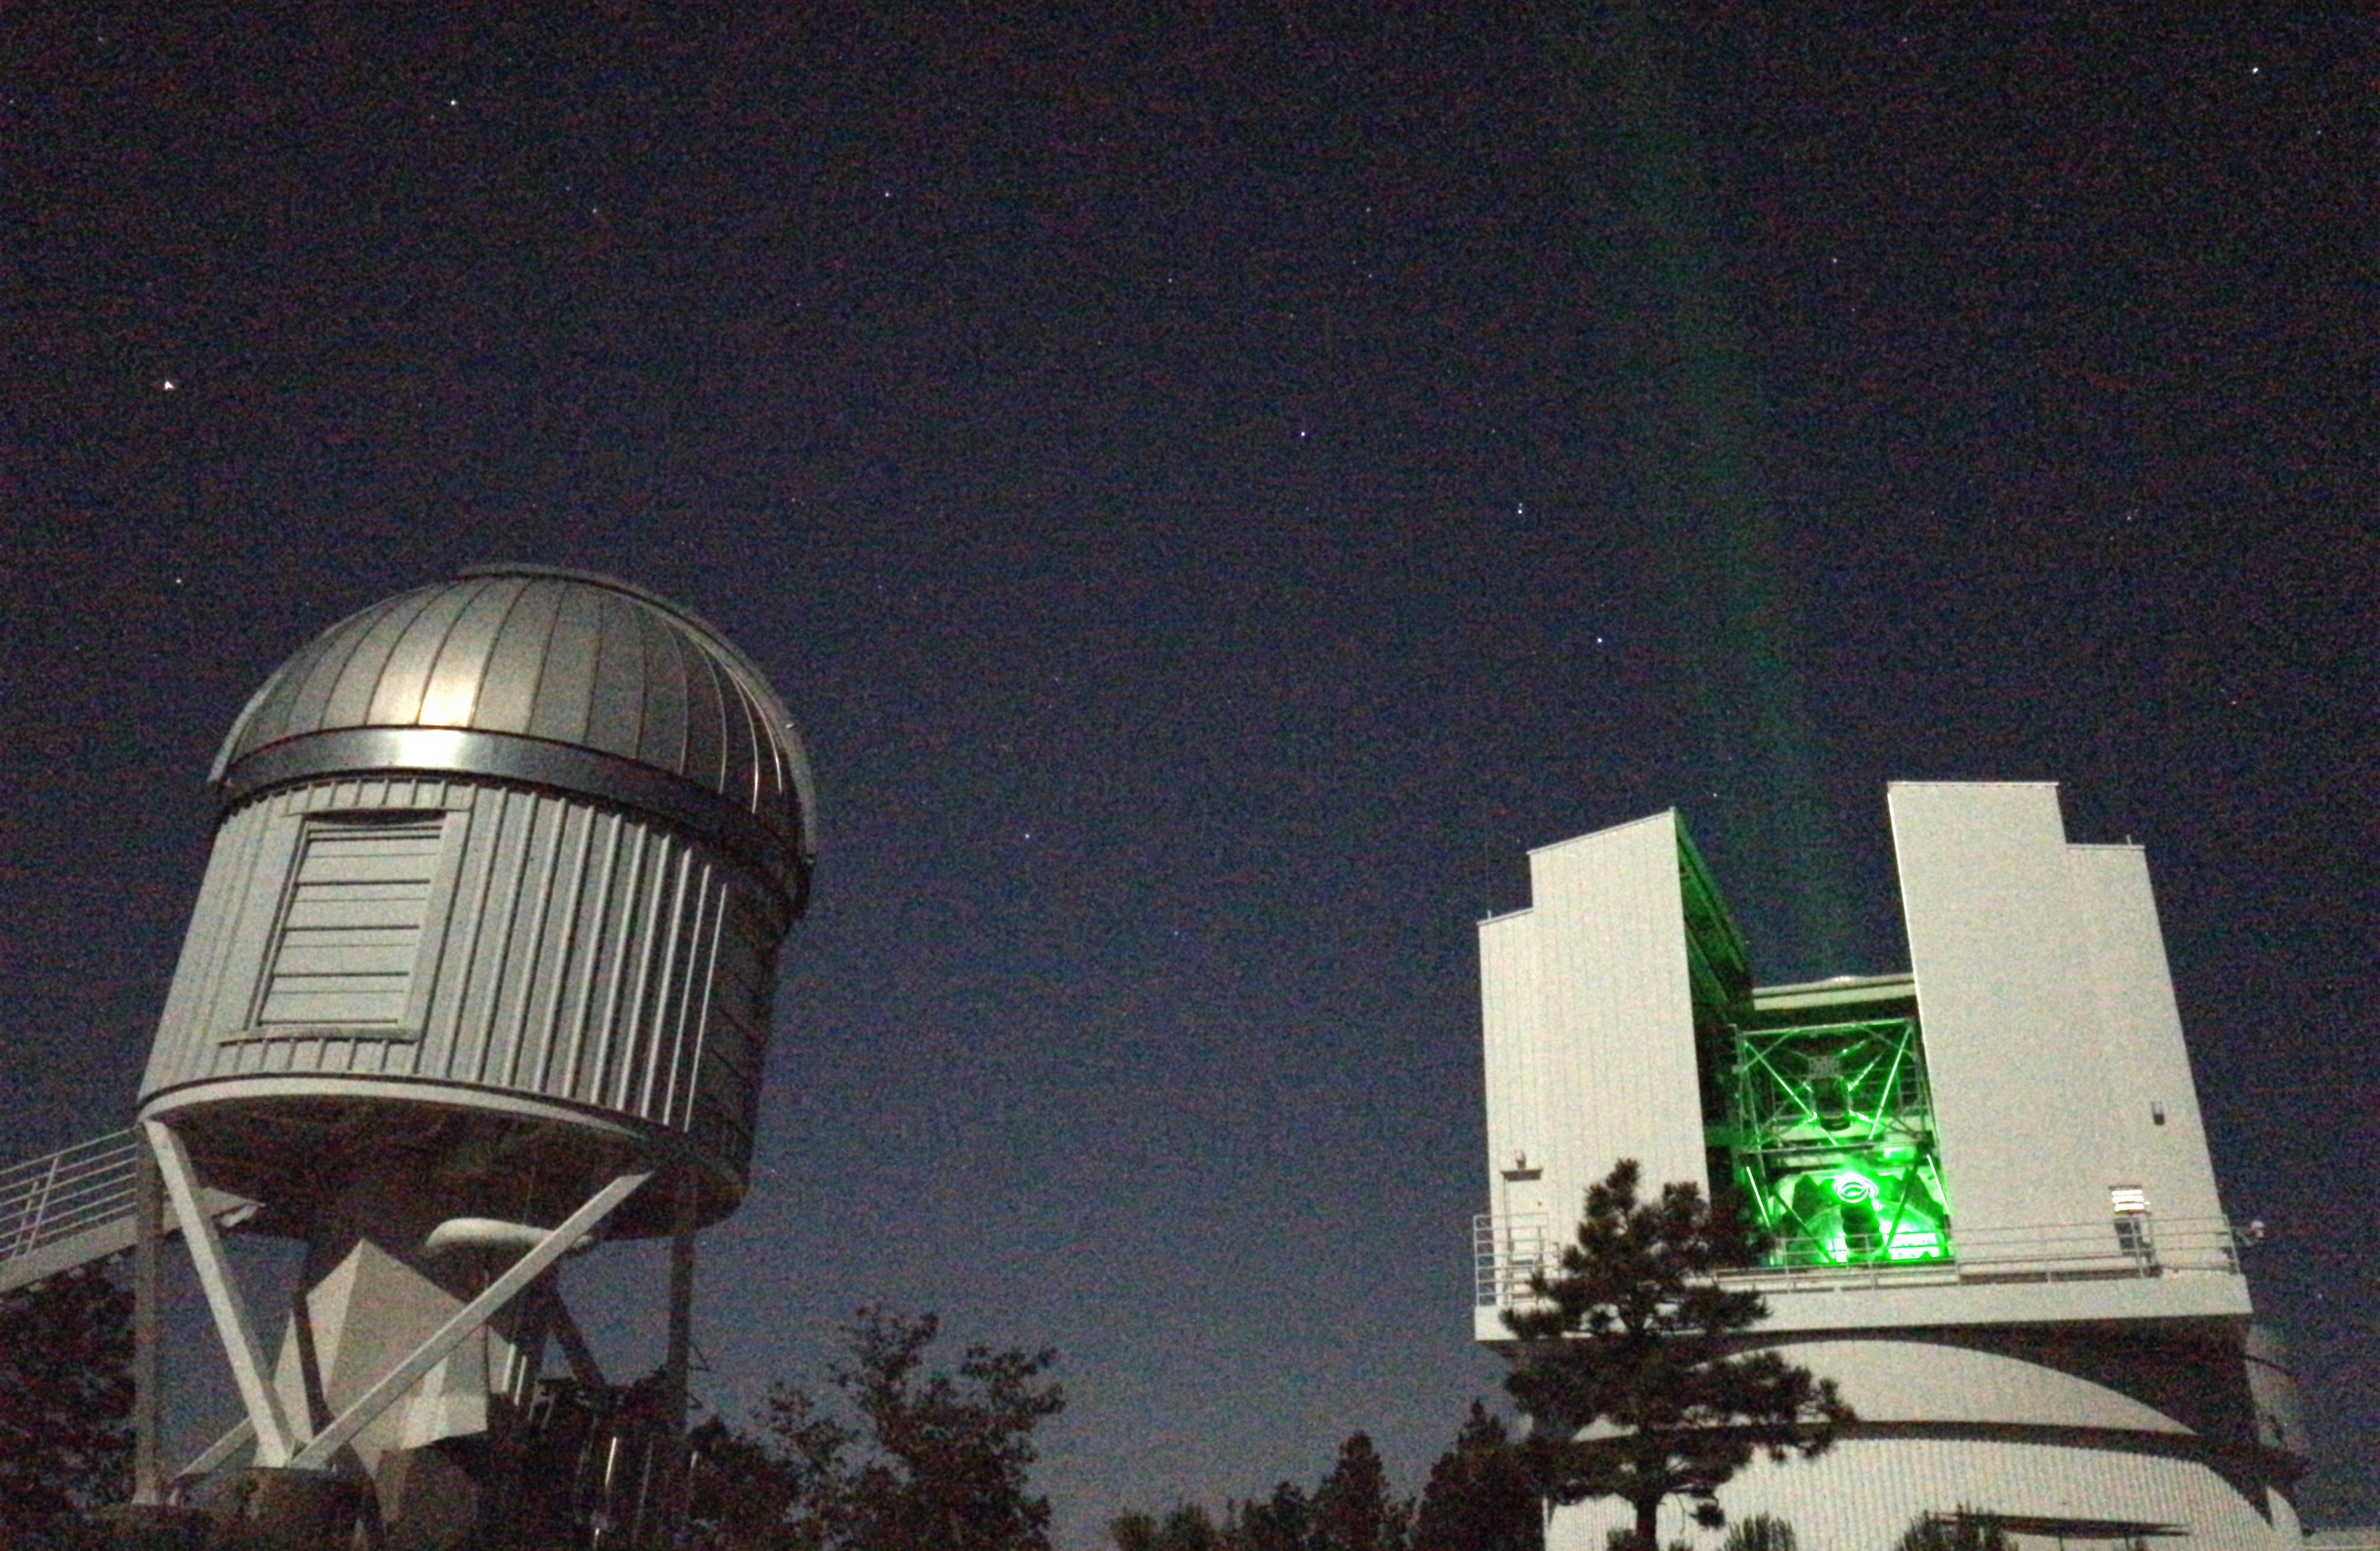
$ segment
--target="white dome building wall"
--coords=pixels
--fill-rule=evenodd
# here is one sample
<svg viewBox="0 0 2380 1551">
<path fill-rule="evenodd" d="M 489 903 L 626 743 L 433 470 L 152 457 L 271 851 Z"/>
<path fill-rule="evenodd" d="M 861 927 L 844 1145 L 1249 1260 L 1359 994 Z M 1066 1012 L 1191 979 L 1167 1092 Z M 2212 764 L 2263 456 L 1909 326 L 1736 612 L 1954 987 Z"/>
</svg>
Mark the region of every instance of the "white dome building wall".
<svg viewBox="0 0 2380 1551">
<path fill-rule="evenodd" d="M 565 794 L 453 781 L 395 777 L 328 782 L 284 790 L 233 813 L 220 831 L 144 1085 L 150 1114 L 286 1088 L 326 1093 L 344 1079 L 462 1085 L 420 1095 L 451 1103 L 502 1104 L 489 1090 L 548 1100 L 692 1134 L 716 1169 L 739 1178 L 748 1153 L 776 941 L 783 932 L 759 889 L 674 829 Z M 398 839 L 419 829 L 418 854 L 343 858 L 332 881 L 307 879 L 310 846 L 378 830 Z M 391 939 L 366 962 L 348 939 L 369 933 Z M 324 955 L 340 974 L 305 975 L 309 952 Z M 334 947 L 310 948 L 307 937 L 342 939 Z"/>
<path fill-rule="evenodd" d="M 355 1472 L 368 1472 L 392 1545 L 508 1536 L 522 1462 L 579 1447 L 540 1409 L 544 1349 L 558 1339 L 581 1390 L 608 1388 L 571 1329 L 556 1273 L 560 1257 L 602 1238 L 667 1236 L 673 1241 L 663 1401 L 684 1401 L 698 1230 L 733 1213 L 744 1194 L 782 939 L 806 906 L 816 823 L 806 754 L 766 677 L 711 628 L 671 601 L 613 579 L 518 565 L 485 568 L 376 602 L 314 637 L 254 695 L 225 738 L 210 778 L 219 817 L 207 870 L 141 1086 L 140 1120 L 185 1222 L 206 1188 L 246 1197 L 244 1226 L 307 1243 L 276 1365 L 211 1230 L 188 1239 L 254 1438 L 257 1490 L 346 1512 Z"/>
<path fill-rule="evenodd" d="M 1718 1498 L 1732 1522 L 1764 1512 L 1790 1522 L 1803 1551 L 1890 1551 L 1921 1513 L 1947 1514 L 1963 1507 L 1998 1514 L 2175 1525 L 2187 1530 L 2174 1544 L 2196 1551 L 2296 1551 L 2302 1537 L 2285 1499 L 2268 1493 L 2271 1522 L 2212 1468 L 2198 1460 L 2112 1447 L 1949 1436 L 1846 1439 L 1819 1460 L 1775 1464 L 1760 1460 L 1722 1490 Z M 1604 1500 L 1555 1510 L 1547 1551 L 1606 1551 L 1609 1532 L 1633 1526 L 1633 1515 L 1624 1504 Z M 1695 1526 L 1683 1505 L 1665 1504 L 1660 1521 L 1661 1542 L 1717 1547 L 1726 1533 Z M 2069 1539 L 2069 1551 L 2119 1543 Z M 2049 1545 L 2049 1540 L 2020 1536 L 2018 1544 Z"/>
</svg>

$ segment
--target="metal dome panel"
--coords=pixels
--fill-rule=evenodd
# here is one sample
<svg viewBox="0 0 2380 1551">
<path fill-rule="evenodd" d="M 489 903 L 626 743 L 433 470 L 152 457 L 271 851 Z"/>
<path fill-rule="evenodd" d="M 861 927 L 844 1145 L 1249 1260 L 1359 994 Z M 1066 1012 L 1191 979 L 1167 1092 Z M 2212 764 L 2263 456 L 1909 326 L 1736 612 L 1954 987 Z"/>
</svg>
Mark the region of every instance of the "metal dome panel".
<svg viewBox="0 0 2380 1551">
<path fill-rule="evenodd" d="M 506 775 L 675 812 L 682 819 L 719 831 L 785 883 L 798 909 L 814 848 L 814 807 L 806 757 L 783 708 L 763 676 L 722 636 L 691 612 L 637 587 L 599 576 L 526 565 L 488 566 L 378 602 L 330 628 L 289 660 L 251 700 L 226 737 L 210 778 L 228 805 L 289 782 L 371 769 L 436 769 Z M 401 729 L 444 730 L 479 737 L 428 739 L 388 736 Z M 659 782 L 621 764 L 676 780 Z"/>
</svg>

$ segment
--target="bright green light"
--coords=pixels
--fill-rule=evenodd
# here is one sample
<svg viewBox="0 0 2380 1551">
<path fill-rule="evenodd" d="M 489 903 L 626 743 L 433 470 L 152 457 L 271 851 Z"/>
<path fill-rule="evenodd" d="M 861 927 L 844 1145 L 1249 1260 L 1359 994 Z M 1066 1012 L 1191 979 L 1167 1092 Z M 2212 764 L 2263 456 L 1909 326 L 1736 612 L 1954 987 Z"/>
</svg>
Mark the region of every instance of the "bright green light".
<svg viewBox="0 0 2380 1551">
<path fill-rule="evenodd" d="M 1736 1031 L 1727 1141 L 1738 1182 L 1760 1224 L 1776 1241 L 1771 1259 L 1781 1264 L 1841 1265 L 1940 1260 L 1951 1254 L 1949 1217 L 1941 1191 L 1923 1060 L 1913 1019 L 1891 1018 L 1873 1022 Z"/>
</svg>

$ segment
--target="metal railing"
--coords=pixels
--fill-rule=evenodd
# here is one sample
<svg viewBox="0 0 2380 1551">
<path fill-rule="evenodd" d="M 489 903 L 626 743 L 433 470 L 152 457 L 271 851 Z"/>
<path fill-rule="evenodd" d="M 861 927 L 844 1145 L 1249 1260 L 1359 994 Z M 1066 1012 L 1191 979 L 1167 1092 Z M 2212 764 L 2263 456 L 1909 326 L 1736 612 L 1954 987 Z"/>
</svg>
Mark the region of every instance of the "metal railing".
<svg viewBox="0 0 2380 1551">
<path fill-rule="evenodd" d="M 1947 1256 L 1920 1260 L 1836 1261 L 1827 1258 L 1831 1247 L 1815 1241 L 1781 1242 L 1774 1253 L 1783 1262 L 1723 1273 L 1723 1282 L 1764 1292 L 1799 1292 L 1861 1287 L 2155 1278 L 2169 1275 L 2240 1275 L 2239 1238 L 2224 1218 L 2159 1218 L 2144 1214 L 2127 1214 L 2095 1222 L 1955 1230 Z M 1550 1236 L 1544 1214 L 1477 1215 L 1473 1223 L 1475 1305 L 1500 1308 L 1526 1301 L 1532 1277 L 1555 1270 L 1561 1245 Z"/>
<path fill-rule="evenodd" d="M 0 1294 L 29 1286 L 78 1266 L 129 1252 L 136 1237 L 137 1180 L 141 1144 L 136 1133 L 125 1129 L 0 1170 Z M 226 1227 L 235 1226 L 259 1210 L 255 1203 L 211 1187 L 201 1194 L 210 1215 Z M 164 1230 L 169 1234 L 179 1230 L 169 1204 L 164 1210 Z"/>
<path fill-rule="evenodd" d="M 1506 1308 L 1527 1296 L 1530 1280 L 1541 1272 L 1551 1274 L 1559 1257 L 1560 1246 L 1550 1240 L 1546 1214 L 1482 1214 L 1475 1216 L 1473 1230 L 1475 1306 Z"/>
<path fill-rule="evenodd" d="M 0 1169 L 0 1265 L 30 1255 L 37 1250 L 123 1218 L 128 1221 L 134 1209 L 140 1141 L 132 1131 L 112 1133 L 48 1156 Z"/>
</svg>

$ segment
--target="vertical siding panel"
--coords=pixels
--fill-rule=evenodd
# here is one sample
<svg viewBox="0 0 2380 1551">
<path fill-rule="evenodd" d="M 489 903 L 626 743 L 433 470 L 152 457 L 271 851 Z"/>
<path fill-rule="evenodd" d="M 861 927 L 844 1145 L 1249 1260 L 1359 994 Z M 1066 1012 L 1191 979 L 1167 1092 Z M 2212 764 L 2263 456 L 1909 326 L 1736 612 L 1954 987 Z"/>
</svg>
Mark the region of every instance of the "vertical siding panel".
<svg viewBox="0 0 2380 1551">
<path fill-rule="evenodd" d="M 560 880 L 567 872 L 575 889 L 586 845 L 586 817 L 558 802 L 538 803 L 538 836 L 542 843 L 542 855 L 538 861 L 538 881 L 521 904 L 528 913 L 528 926 L 508 964 L 519 1017 L 514 1023 L 514 1058 L 522 1064 L 514 1075 L 514 1087 L 545 1088 L 545 1064 L 553 1047 L 552 1001 L 547 995 L 545 977 L 550 971 L 550 946 L 544 937 Z"/>
<path fill-rule="evenodd" d="M 508 1027 L 502 1015 L 507 986 L 504 971 L 526 880 L 534 856 L 533 837 L 537 803 L 531 794 L 507 791 L 499 794 L 492 821 L 483 831 L 489 849 L 490 899 L 477 926 L 472 974 L 458 1017 L 476 1031 L 480 1052 L 477 1069 L 468 1080 L 509 1086 L 517 1079 L 513 1065 L 517 1056 L 516 1030 Z"/>
<path fill-rule="evenodd" d="M 713 1015 L 719 948 L 728 912 L 728 888 L 721 881 L 710 914 L 705 935 L 698 951 L 699 993 L 691 1021 L 696 1045 L 691 1056 L 691 1085 L 696 1094 L 685 1121 L 686 1126 L 699 1145 L 708 1140 L 701 1133 L 711 1090 L 708 1063 L 710 1030 Z"/>
<path fill-rule="evenodd" d="M 231 1026 L 224 1003 L 224 986 L 230 974 L 230 924 L 237 919 L 261 862 L 262 834 L 270 814 L 267 805 L 254 805 L 235 814 L 226 823 L 216 842 L 225 868 L 224 887 L 206 926 L 212 950 L 202 960 L 198 993 L 193 997 L 192 1020 L 176 1076 L 184 1079 L 200 1074 L 212 1064 L 212 1050 L 216 1039 Z M 191 936 L 196 937 L 200 928 L 194 921 Z"/>
<path fill-rule="evenodd" d="M 616 1075 L 632 1055 L 626 1041 L 633 1036 L 623 1025 L 631 1010 L 628 993 L 636 975 L 636 906 L 641 901 L 651 834 L 643 825 L 634 825 L 620 861 L 620 882 L 602 924 L 604 975 L 593 1040 L 578 1073 L 577 1091 L 587 1103 L 616 1109 L 612 1091 Z"/>
<path fill-rule="evenodd" d="M 471 898 L 468 874 L 473 820 L 469 809 L 445 806 L 444 783 L 415 782 L 413 808 L 441 813 L 438 854 L 429 882 L 426 910 L 413 973 L 419 985 L 409 992 L 409 1000 L 421 1008 L 421 1022 L 411 1036 L 377 1052 L 377 1068 L 429 1076 L 445 1076 L 453 1049 L 451 1028 L 441 1028 L 439 1014 L 445 982 L 450 976 L 450 941 L 464 903 Z"/>
<path fill-rule="evenodd" d="M 664 834 L 659 835 L 639 866 L 637 896 L 641 925 L 634 948 L 633 969 L 625 995 L 619 999 L 619 1012 L 613 1022 L 615 1045 L 614 1065 L 604 1089 L 609 1105 L 650 1119 L 643 1103 L 630 1096 L 641 1067 L 649 1092 L 652 1068 L 657 1064 L 659 1052 L 647 1006 L 652 977 L 653 958 L 662 926 L 662 894 L 672 841 Z M 623 922 L 622 947 L 627 949 L 627 922 Z"/>
<path fill-rule="evenodd" d="M 548 855 L 539 845 L 541 804 L 529 793 L 504 794 L 504 857 L 503 865 L 504 917 L 480 928 L 488 1023 L 488 1080 L 503 1087 L 519 1087 L 521 1060 L 526 1055 L 520 1018 L 527 1000 L 521 992 L 521 972 L 513 960 L 527 951 L 516 946 L 521 938 L 521 916 L 536 905 L 536 889 Z"/>
<path fill-rule="evenodd" d="M 485 917 L 491 849 L 484 836 L 493 816 L 472 804 L 470 790 L 463 788 L 439 806 L 464 815 L 461 835 L 449 842 L 461 845 L 460 854 L 445 863 L 455 871 L 451 901 L 440 935 L 436 979 L 432 985 L 413 1070 L 419 1074 L 474 1082 L 484 1055 L 484 1038 L 461 1022 L 460 1008 L 473 979 L 477 935 Z"/>
<path fill-rule="evenodd" d="M 595 860 L 598 830 L 609 830 L 605 815 L 558 803 L 563 830 L 571 836 L 565 877 L 558 878 L 552 892 L 559 910 L 549 909 L 537 941 L 530 988 L 538 1011 L 532 1022 L 539 1037 L 536 1086 L 549 1094 L 567 1091 L 566 1084 L 557 1085 L 556 1070 L 566 1073 L 577 1058 L 577 1039 L 570 1022 L 584 901 Z M 604 834 L 605 851 L 616 843 L 615 835 Z"/>
<path fill-rule="evenodd" d="M 230 1032 L 249 1024 L 268 947 L 293 880 L 303 819 L 296 816 L 275 814 L 267 821 L 259 839 L 259 854 L 231 931 L 227 933 L 225 951 L 225 975 L 218 989 L 218 1032 Z"/>
<path fill-rule="evenodd" d="M 235 912 L 256 862 L 259 812 L 253 806 L 232 816 L 220 830 L 161 1023 L 161 1037 L 143 1086 L 152 1088 L 179 1082 L 203 1072 L 217 1027 L 216 997 L 225 967 L 219 926 Z"/>
<path fill-rule="evenodd" d="M 589 1014 L 599 995 L 599 987 L 612 973 L 612 954 L 607 951 L 606 919 L 618 866 L 623 822 L 619 815 L 607 810 L 589 818 L 589 832 L 600 823 L 603 836 L 599 872 L 589 877 L 583 865 L 580 886 L 574 890 L 569 921 L 558 941 L 554 977 L 557 1008 L 566 989 L 571 1009 L 565 1024 L 569 1046 L 557 1070 L 549 1069 L 544 1092 L 577 1099 L 583 1096 Z M 591 891 L 595 896 L 592 912 L 588 912 L 586 895 Z"/>
<path fill-rule="evenodd" d="M 672 843 L 667 874 L 667 922 L 661 939 L 665 945 L 659 975 L 654 984 L 649 1011 L 640 1021 L 649 1028 L 645 1078 L 637 1097 L 636 1113 L 664 1123 L 676 1109 L 675 1097 L 681 1045 L 673 1015 L 673 989 L 682 967 L 684 929 L 691 859 L 689 851 L 681 843 Z M 660 1084 L 658 1111 L 655 1106 L 657 1079 Z"/>
<path fill-rule="evenodd" d="M 682 966 L 674 1018 L 678 1077 L 674 1084 L 674 1107 L 669 1114 L 670 1124 L 691 1130 L 700 1090 L 701 1021 L 708 985 L 706 960 L 720 912 L 720 893 L 710 865 L 698 856 L 696 866 L 696 911 L 680 949 Z"/>
<path fill-rule="evenodd" d="M 584 963 L 576 981 L 582 1000 L 579 1039 L 558 1083 L 557 1092 L 580 1102 L 601 1105 L 603 1074 L 611 1053 L 620 986 L 626 974 L 622 935 L 625 908 L 635 893 L 637 869 L 644 837 L 643 830 L 614 812 L 605 814 L 613 831 L 602 880 L 605 886 L 592 917 L 581 933 Z"/>
</svg>

